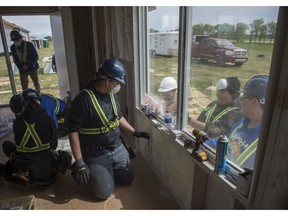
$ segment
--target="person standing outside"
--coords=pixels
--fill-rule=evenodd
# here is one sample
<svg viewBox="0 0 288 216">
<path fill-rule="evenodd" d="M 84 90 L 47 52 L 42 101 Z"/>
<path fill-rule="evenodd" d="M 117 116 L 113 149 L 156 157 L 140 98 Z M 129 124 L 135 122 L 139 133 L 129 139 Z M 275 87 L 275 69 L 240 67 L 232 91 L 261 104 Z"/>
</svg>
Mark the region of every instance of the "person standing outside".
<svg viewBox="0 0 288 216">
<path fill-rule="evenodd" d="M 175 78 L 171 77 L 165 77 L 161 82 L 158 91 L 159 92 L 161 93 L 164 100 L 163 109 L 163 113 L 164 113 L 168 110 L 172 115 L 176 115 L 177 111 L 177 93 L 176 95 L 177 87 L 177 82 Z"/>
<path fill-rule="evenodd" d="M 129 158 L 128 150 L 124 147 L 120 132 L 120 127 L 130 134 L 139 138 L 141 137 L 149 139 L 149 135 L 145 132 L 138 132 L 132 127 L 122 115 L 119 102 L 115 94 L 121 89 L 120 84 L 125 84 L 124 78 L 125 76 L 125 67 L 119 60 L 113 59 L 107 59 L 102 64 L 97 71 L 95 80 L 91 80 L 81 92 L 76 96 L 71 105 L 71 109 L 68 124 L 68 134 L 72 151 L 76 161 L 72 166 L 72 176 L 78 184 L 87 183 L 90 185 L 92 193 L 98 198 L 105 200 L 113 193 L 115 183 L 126 185 L 132 183 L 134 175 L 133 168 Z"/>
<path fill-rule="evenodd" d="M 240 82 L 237 77 L 229 77 L 227 78 L 218 80 L 216 85 L 217 93 L 216 91 L 217 100 L 212 102 L 202 111 L 197 119 L 189 118 L 189 125 L 193 127 L 193 128 L 197 128 L 207 133 L 210 138 L 216 138 L 222 134 L 227 134 L 233 125 L 243 117 L 240 112 L 240 105 L 238 99 L 240 95 L 239 90 L 240 92 Z"/>
<path fill-rule="evenodd" d="M 11 53 L 13 57 L 14 62 L 19 70 L 20 79 L 22 88 L 23 92 L 24 91 L 29 88 L 28 87 L 28 74 L 33 81 L 34 87 L 38 92 L 42 91 L 39 83 L 38 72 L 39 67 L 38 62 L 38 55 L 37 51 L 32 43 L 24 40 L 22 39 L 23 37 L 20 33 L 19 31 L 14 29 L 10 33 L 11 41 L 15 42 L 10 46 Z"/>
<path fill-rule="evenodd" d="M 263 110 L 265 103 L 265 99 L 268 82 L 268 76 L 264 75 L 258 75 L 251 78 L 246 84 L 244 88 L 241 92 L 243 93 L 241 105 L 241 112 L 244 117 L 233 126 L 230 131 L 227 135 L 229 142 L 227 149 L 227 158 L 243 168 L 253 169 L 258 142 L 259 132 L 260 134 L 260 127 L 263 114 Z"/>
</svg>

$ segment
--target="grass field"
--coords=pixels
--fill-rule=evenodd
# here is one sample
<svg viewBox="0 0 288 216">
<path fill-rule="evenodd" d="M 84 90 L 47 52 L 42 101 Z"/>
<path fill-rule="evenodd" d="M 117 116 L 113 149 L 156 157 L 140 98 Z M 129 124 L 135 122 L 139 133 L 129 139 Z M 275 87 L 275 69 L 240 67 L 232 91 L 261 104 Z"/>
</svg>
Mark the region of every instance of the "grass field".
<svg viewBox="0 0 288 216">
<path fill-rule="evenodd" d="M 237 46 L 244 48 L 248 50 L 249 56 L 248 62 L 244 63 L 241 67 L 237 67 L 228 64 L 224 67 L 220 67 L 215 64 L 215 62 L 193 62 L 188 70 L 190 73 L 190 86 L 199 90 L 208 95 L 212 93 L 206 88 L 212 85 L 215 85 L 218 79 L 233 76 L 237 76 L 241 83 L 241 89 L 245 84 L 252 76 L 259 74 L 264 74 L 269 75 L 272 54 L 273 44 L 260 44 L 238 43 Z M 166 76 L 171 76 L 177 79 L 177 67 L 178 69 L 177 57 L 154 56 L 150 58 L 150 71 L 151 93 L 157 94 L 157 90 L 162 79 Z M 258 55 L 261 54 L 266 56 L 259 58 Z"/>
<path fill-rule="evenodd" d="M 241 88 L 243 88 L 248 79 L 257 74 L 269 74 L 273 45 L 274 44 L 242 43 L 238 43 L 237 46 L 247 49 L 249 54 L 249 61 L 240 67 L 236 67 L 232 65 L 227 65 L 224 67 L 219 67 L 213 62 L 193 62 L 187 70 L 190 71 L 190 87 L 195 88 L 211 98 L 211 90 L 206 89 L 211 85 L 215 85 L 218 79 L 233 76 L 237 76 L 241 83 Z M 160 82 L 166 76 L 171 76 L 177 79 L 178 67 L 177 57 L 154 56 L 149 59 L 150 81 L 150 90 L 153 95 L 157 95 Z M 57 74 L 43 74 L 43 69 L 41 60 L 46 56 L 52 56 L 54 52 L 53 44 L 51 42 L 49 48 L 42 48 L 38 50 L 39 58 L 39 76 L 42 92 L 53 94 L 55 96 L 59 96 Z M 11 90 L 5 59 L 2 55 L 0 59 L 0 104 L 8 103 L 13 93 L 1 93 L 7 91 Z M 13 76 L 16 84 L 17 91 L 21 91 L 19 76 Z M 265 55 L 264 57 L 258 58 L 259 54 Z M 33 87 L 31 80 L 29 87 Z"/>
<path fill-rule="evenodd" d="M 193 61 L 187 69 L 188 73 L 186 82 L 189 79 L 190 84 L 188 104 L 187 110 L 190 116 L 197 117 L 204 108 L 212 101 L 216 99 L 216 95 L 215 86 L 217 81 L 222 78 L 231 77 L 237 77 L 240 81 L 242 90 L 247 81 L 252 77 L 260 74 L 269 75 L 271 61 L 273 48 L 273 44 L 260 44 L 238 43 L 237 46 L 248 50 L 249 60 L 240 67 L 236 67 L 231 64 L 226 64 L 225 67 L 219 67 L 212 61 L 201 62 Z M 149 58 L 150 82 L 150 94 L 158 97 L 158 99 L 162 99 L 161 95 L 157 91 L 162 79 L 167 76 L 171 76 L 177 79 L 178 73 L 178 57 L 156 56 L 158 55 Z M 264 55 L 264 57 L 258 57 L 259 54 Z"/>
<path fill-rule="evenodd" d="M 39 61 L 38 59 L 39 69 L 39 78 L 42 91 L 43 92 L 52 94 L 57 97 L 59 97 L 59 94 L 57 74 L 44 74 L 43 71 L 42 59 L 46 56 L 52 56 L 54 53 L 54 49 L 53 44 L 51 41 L 48 48 L 44 48 L 38 49 Z M 0 104 L 5 104 L 9 103 L 9 101 L 12 95 L 9 77 L 7 68 L 5 58 L 6 57 L 2 56 L 0 58 Z M 20 83 L 20 80 L 19 75 L 14 75 L 14 79 L 16 86 L 17 92 L 21 92 L 22 90 Z M 34 88 L 32 81 L 29 76 L 29 87 Z M 11 56 L 10 60 L 12 64 L 13 62 L 13 58 Z"/>
</svg>

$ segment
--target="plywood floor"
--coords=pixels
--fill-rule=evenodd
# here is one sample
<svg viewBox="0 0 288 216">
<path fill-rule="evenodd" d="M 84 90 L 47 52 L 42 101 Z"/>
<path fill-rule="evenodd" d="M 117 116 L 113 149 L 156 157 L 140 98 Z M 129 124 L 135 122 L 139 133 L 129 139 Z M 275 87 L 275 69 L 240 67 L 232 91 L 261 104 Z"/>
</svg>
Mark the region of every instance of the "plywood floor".
<svg viewBox="0 0 288 216">
<path fill-rule="evenodd" d="M 35 209 L 40 210 L 70 210 L 74 209 L 81 210 L 118 210 L 122 209 L 127 210 L 149 210 L 172 209 L 180 209 L 180 207 L 160 181 L 153 171 L 152 172 L 138 152 L 136 152 L 137 157 L 132 160 L 134 168 L 135 176 L 133 183 L 128 186 L 122 186 L 116 185 L 114 192 L 106 201 L 98 200 L 92 197 L 88 188 L 86 187 L 82 187 L 75 183 L 69 172 L 64 175 L 58 175 L 57 179 L 53 184 L 46 188 L 36 189 L 28 191 L 13 183 L 9 182 L 2 178 L 0 180 L 0 199 L 4 199 L 33 194 L 35 197 Z M 2 150 L 2 142 L 7 139 L 13 141 L 14 137 L 12 132 L 0 141 L 0 163 L 4 163 L 7 159 Z M 1 108 L 0 114 L 11 115 L 9 111 Z"/>
</svg>

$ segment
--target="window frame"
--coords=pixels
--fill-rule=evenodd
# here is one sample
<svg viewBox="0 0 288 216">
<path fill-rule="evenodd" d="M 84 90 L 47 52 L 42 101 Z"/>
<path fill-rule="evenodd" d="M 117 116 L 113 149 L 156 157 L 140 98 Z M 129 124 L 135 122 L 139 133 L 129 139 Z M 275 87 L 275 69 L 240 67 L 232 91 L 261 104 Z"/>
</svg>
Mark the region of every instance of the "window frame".
<svg viewBox="0 0 288 216">
<path fill-rule="evenodd" d="M 281 42 L 283 43 L 284 39 L 281 35 L 281 26 L 285 26 L 285 16 L 280 11 L 285 9 L 279 6 L 277 25 L 276 29 L 275 42 L 273 46 L 273 50 L 270 69 L 268 86 L 266 96 L 266 104 L 263 113 L 264 118 L 261 124 L 261 129 L 259 135 L 259 142 L 256 154 L 254 172 L 248 197 L 244 198 L 248 203 L 252 202 L 256 195 L 257 189 L 257 183 L 259 180 L 264 159 L 265 150 L 268 144 L 266 139 L 268 135 L 272 114 L 271 110 L 273 107 L 273 102 L 275 99 L 273 92 L 276 92 L 277 85 L 273 86 L 272 82 L 276 82 L 274 77 L 278 77 L 277 73 L 272 71 L 277 71 L 279 68 L 279 56 L 282 57 L 281 48 Z M 192 18 L 192 6 L 187 7 L 182 5 L 179 9 L 179 29 L 178 70 L 178 89 L 177 100 L 179 101 L 177 104 L 177 120 L 176 129 L 181 131 L 181 140 L 190 139 L 195 141 L 195 137 L 183 130 L 185 122 L 182 120 L 188 118 L 187 113 L 185 113 L 185 107 L 187 107 L 188 100 L 186 100 L 188 91 L 187 89 L 189 85 L 189 79 L 185 79 L 190 72 L 190 60 L 185 59 L 185 56 L 190 56 L 191 50 L 190 48 L 192 43 L 192 28 L 188 28 L 193 21 Z M 139 36 L 138 46 L 142 47 L 142 50 L 145 50 L 144 54 L 139 52 L 140 59 L 139 63 L 143 65 L 141 68 L 139 65 L 139 73 L 144 81 L 142 85 L 140 81 L 140 88 L 138 95 L 142 99 L 138 101 L 138 108 L 143 108 L 144 98 L 144 94 L 148 92 L 149 88 L 148 80 L 144 73 L 148 74 L 148 56 L 147 21 L 147 7 L 138 7 L 138 24 L 142 30 L 138 34 L 144 33 L 143 28 L 146 28 L 145 35 Z M 228 181 L 234 185 L 234 189 L 236 189 L 235 181 L 231 180 L 231 177 L 236 178 L 239 173 L 244 171 L 243 169 L 231 161 L 227 160 L 227 167 Z M 200 146 L 208 155 L 208 161 L 214 164 L 215 158 L 215 154 L 208 146 Z M 152 117 L 159 120 L 159 116 L 152 114 Z M 188 81 L 188 85 L 184 83 Z"/>
</svg>

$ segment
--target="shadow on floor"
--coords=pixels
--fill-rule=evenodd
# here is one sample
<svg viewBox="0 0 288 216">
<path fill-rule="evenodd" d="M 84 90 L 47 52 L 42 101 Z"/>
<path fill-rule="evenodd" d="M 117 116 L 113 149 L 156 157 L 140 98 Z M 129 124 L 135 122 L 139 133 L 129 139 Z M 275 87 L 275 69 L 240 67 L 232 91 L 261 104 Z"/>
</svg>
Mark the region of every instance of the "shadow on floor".
<svg viewBox="0 0 288 216">
<path fill-rule="evenodd" d="M 11 182 L 9 182 L 2 178 L 0 178 L 0 199 L 6 199 L 20 196 L 31 195 L 35 195 L 35 210 L 70 210 L 74 209 L 81 210 L 118 210 L 122 209 L 127 210 L 149 210 L 172 209 L 180 209 L 180 207 L 168 191 L 162 184 L 154 173 L 150 169 L 140 154 L 136 152 L 137 157 L 132 160 L 132 162 L 134 169 L 134 180 L 131 185 L 125 186 L 116 185 L 114 189 L 114 193 L 105 201 L 93 198 L 88 187 L 79 186 L 72 178 L 69 171 L 64 175 L 58 175 L 57 180 L 52 184 L 45 188 L 33 189 L 28 191 L 21 186 Z M 2 153 L 2 142 L 6 140 L 14 141 L 14 136 L 12 132 L 0 140 L 0 163 L 6 162 L 8 158 Z"/>
</svg>

